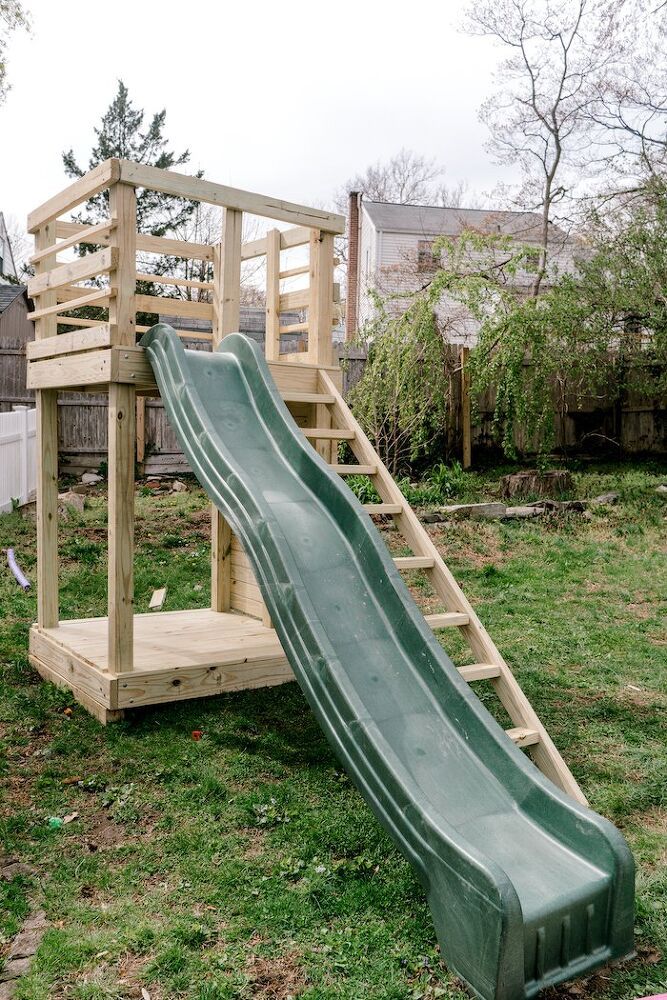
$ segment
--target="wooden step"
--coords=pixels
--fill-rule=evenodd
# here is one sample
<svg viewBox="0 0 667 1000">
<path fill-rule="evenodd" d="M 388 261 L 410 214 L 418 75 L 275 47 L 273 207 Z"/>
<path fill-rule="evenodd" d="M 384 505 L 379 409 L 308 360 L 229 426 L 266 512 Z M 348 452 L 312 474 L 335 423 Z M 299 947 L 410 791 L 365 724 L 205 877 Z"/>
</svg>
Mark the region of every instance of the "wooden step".
<svg viewBox="0 0 667 1000">
<path fill-rule="evenodd" d="M 437 613 L 425 615 L 425 620 L 433 630 L 450 627 L 459 627 L 468 625 L 470 621 L 468 614 L 457 612 L 446 612 L 444 613 Z"/>
<path fill-rule="evenodd" d="M 389 515 L 400 514 L 403 510 L 403 504 L 379 503 L 368 503 L 363 505 L 365 510 L 370 514 L 384 514 Z"/>
<path fill-rule="evenodd" d="M 407 557 L 395 557 L 394 562 L 397 568 L 401 570 L 411 570 L 432 568 L 435 563 L 435 558 L 426 556 L 411 556 Z"/>
<path fill-rule="evenodd" d="M 540 736 L 538 732 L 532 729 L 525 727 L 518 727 L 506 730 L 506 733 L 515 744 L 520 747 L 524 747 L 534 745 L 540 743 Z"/>
<path fill-rule="evenodd" d="M 355 436 L 355 430 L 339 428 L 316 428 L 307 427 L 300 428 L 305 436 L 310 439 L 321 440 L 353 440 Z"/>
<path fill-rule="evenodd" d="M 342 476 L 349 475 L 366 475 L 371 476 L 377 474 L 377 466 L 371 465 L 356 465 L 335 464 L 331 465 L 332 470 Z"/>
<path fill-rule="evenodd" d="M 290 403 L 308 403 L 324 405 L 333 405 L 335 399 L 333 395 L 321 393 L 290 390 L 284 390 L 281 394 L 284 401 Z"/>
<path fill-rule="evenodd" d="M 500 674 L 500 669 L 497 664 L 485 663 L 473 663 L 458 668 L 459 672 L 464 679 L 469 682 L 473 681 L 498 677 Z"/>
</svg>

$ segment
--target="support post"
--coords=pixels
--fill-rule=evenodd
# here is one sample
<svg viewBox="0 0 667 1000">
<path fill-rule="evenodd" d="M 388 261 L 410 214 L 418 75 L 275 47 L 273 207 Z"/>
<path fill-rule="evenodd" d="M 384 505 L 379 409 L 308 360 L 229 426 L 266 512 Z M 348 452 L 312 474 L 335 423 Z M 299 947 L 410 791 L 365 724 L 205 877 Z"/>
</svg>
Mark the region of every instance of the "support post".
<svg viewBox="0 0 667 1000">
<path fill-rule="evenodd" d="M 136 391 L 134 386 L 110 382 L 108 406 L 108 669 L 113 672 L 127 672 L 133 670 L 133 626 L 134 606 L 133 583 L 134 535 L 134 468 L 136 429 Z M 109 316 L 112 345 L 134 346 L 136 338 L 135 325 L 136 259 L 136 195 L 133 187 L 117 183 L 110 188 L 110 214 L 115 226 L 113 241 L 119 250 L 117 267 L 110 273 L 110 285 L 116 289 L 116 296 L 110 299 Z"/>
<path fill-rule="evenodd" d="M 266 286 L 266 320 L 265 343 L 265 355 L 268 361 L 279 361 L 280 350 L 280 230 L 272 229 L 267 234 L 266 239 L 267 243 L 266 264 L 267 271 Z"/>
<path fill-rule="evenodd" d="M 328 365 L 332 363 L 333 278 L 334 242 L 333 235 L 315 230 L 312 234 L 310 242 L 310 292 L 308 346 L 309 361 L 316 364 Z"/>
<path fill-rule="evenodd" d="M 472 464 L 471 410 L 470 389 L 470 378 L 468 369 L 469 347 L 462 347 L 460 353 L 461 389 L 461 416 L 462 438 L 462 464 L 464 469 L 470 468 Z"/>
<path fill-rule="evenodd" d="M 216 350 L 225 335 L 238 330 L 240 318 L 240 284 L 241 262 L 242 212 L 230 209 L 223 209 L 222 243 L 215 249 L 214 260 L 212 351 Z M 217 508 L 211 507 L 211 609 L 220 612 L 230 611 L 231 603 L 231 528 Z"/>
<path fill-rule="evenodd" d="M 136 457 L 137 463 L 143 463 L 145 458 L 146 430 L 145 426 L 146 400 L 146 396 L 138 396 L 136 400 Z"/>
<path fill-rule="evenodd" d="M 42 389 L 36 391 L 36 440 L 37 470 L 36 485 L 37 507 L 37 585 L 38 625 L 42 628 L 53 628 L 59 624 L 59 573 L 58 550 L 58 448 L 57 389 Z M 40 251 L 54 245 L 56 238 L 56 224 L 54 220 L 40 228 L 35 235 L 35 250 Z M 57 335 L 56 315 L 52 314 L 37 321 L 35 327 L 35 340 L 41 340 Z M 39 295 L 37 308 L 49 308 L 57 303 L 56 291 L 45 291 Z M 55 248 L 53 254 L 49 254 L 36 264 L 37 274 L 50 270 L 56 263 Z"/>
</svg>

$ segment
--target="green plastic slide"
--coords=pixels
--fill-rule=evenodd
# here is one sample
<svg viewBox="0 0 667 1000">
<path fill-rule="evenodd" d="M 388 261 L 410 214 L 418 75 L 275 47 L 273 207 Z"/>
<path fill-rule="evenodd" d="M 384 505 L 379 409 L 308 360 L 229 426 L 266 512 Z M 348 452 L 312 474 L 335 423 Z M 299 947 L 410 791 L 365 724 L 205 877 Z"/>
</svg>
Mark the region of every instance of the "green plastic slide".
<svg viewBox="0 0 667 1000">
<path fill-rule="evenodd" d="M 229 521 L 248 555 L 278 634 L 299 683 L 334 750 L 376 816 L 414 868 L 426 892 L 444 959 L 480 998 L 511 1000 L 533 996 L 541 989 L 633 953 L 634 870 L 632 856 L 620 833 L 607 821 L 564 795 L 514 746 L 455 669 L 416 607 L 371 519 L 341 479 L 324 462 L 301 434 L 280 396 L 259 348 L 239 333 L 227 336 L 216 353 L 187 351 L 172 328 L 158 324 L 143 339 L 170 420 L 188 460 L 209 497 Z"/>
</svg>

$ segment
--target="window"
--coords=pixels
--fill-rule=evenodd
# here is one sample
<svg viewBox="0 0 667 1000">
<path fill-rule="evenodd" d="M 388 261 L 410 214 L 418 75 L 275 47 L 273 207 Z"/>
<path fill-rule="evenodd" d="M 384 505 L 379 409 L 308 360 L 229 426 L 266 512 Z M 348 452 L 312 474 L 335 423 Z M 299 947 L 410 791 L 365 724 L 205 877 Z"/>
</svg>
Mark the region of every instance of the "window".
<svg viewBox="0 0 667 1000">
<path fill-rule="evenodd" d="M 417 262 L 419 271 L 434 271 L 440 264 L 440 252 L 434 253 L 433 246 L 433 241 L 425 240 L 418 240 L 418 247 Z"/>
</svg>

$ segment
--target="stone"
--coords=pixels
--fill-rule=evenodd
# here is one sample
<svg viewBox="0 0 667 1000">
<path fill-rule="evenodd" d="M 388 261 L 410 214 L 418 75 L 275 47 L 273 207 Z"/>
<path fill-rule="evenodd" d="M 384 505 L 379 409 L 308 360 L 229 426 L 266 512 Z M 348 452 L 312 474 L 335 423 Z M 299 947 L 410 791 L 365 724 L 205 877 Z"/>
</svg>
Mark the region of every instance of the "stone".
<svg viewBox="0 0 667 1000">
<path fill-rule="evenodd" d="M 23 929 L 44 929 L 49 926 L 49 924 L 44 911 L 38 911 L 26 920 L 23 925 Z"/>
<path fill-rule="evenodd" d="M 59 506 L 61 513 L 65 513 L 67 507 L 74 508 L 78 513 L 83 513 L 85 504 L 85 497 L 81 494 L 73 491 L 69 491 L 58 495 Z"/>
<path fill-rule="evenodd" d="M 660 484 L 656 489 L 656 493 L 661 494 L 667 494 L 667 484 Z"/>
<path fill-rule="evenodd" d="M 187 492 L 188 488 L 186 484 L 179 480 L 175 480 L 173 483 L 171 488 L 173 492 Z"/>
<path fill-rule="evenodd" d="M 11 881 L 19 875 L 30 875 L 33 873 L 33 869 L 26 864 L 16 861 L 12 861 L 0 869 L 0 878 L 6 881 Z"/>
<path fill-rule="evenodd" d="M 619 494 L 616 492 L 607 492 L 592 499 L 589 503 L 596 505 L 612 505 L 618 502 L 619 498 Z"/>
<path fill-rule="evenodd" d="M 570 491 L 574 485 L 571 474 L 565 470 L 552 470 L 542 473 L 537 470 L 523 470 L 523 471 L 505 476 L 501 478 L 501 495 L 505 498 L 524 497 L 534 494 L 541 497 Z"/>
<path fill-rule="evenodd" d="M 440 508 L 439 513 L 448 518 L 461 519 L 495 519 L 504 517 L 506 509 L 506 505 L 498 502 L 491 502 L 487 503 L 463 504 L 449 506 Z"/>
<path fill-rule="evenodd" d="M 30 964 L 30 958 L 23 958 L 19 959 L 10 959 L 2 970 L 0 970 L 0 982 L 2 983 L 20 978 L 28 972 Z"/>
<path fill-rule="evenodd" d="M 436 511 L 421 514 L 420 519 L 422 523 L 429 524 L 434 524 L 441 523 L 445 520 L 445 516 L 440 512 Z"/>
<path fill-rule="evenodd" d="M 94 485 L 103 481 L 103 477 L 100 476 L 95 473 L 85 472 L 81 477 L 81 483 L 88 485 Z"/>
<path fill-rule="evenodd" d="M 544 514 L 545 510 L 544 506 L 526 506 L 507 507 L 503 516 L 506 519 L 526 519 L 538 517 Z"/>
<path fill-rule="evenodd" d="M 34 955 L 38 948 L 44 933 L 45 927 L 30 929 L 24 927 L 15 937 L 10 947 L 8 955 L 10 960 L 29 958 Z"/>
<path fill-rule="evenodd" d="M 15 993 L 16 985 L 16 980 L 0 983 L 0 1000 L 11 1000 Z"/>
</svg>

